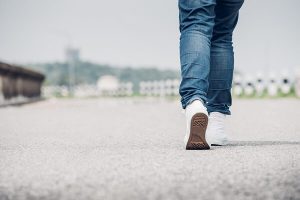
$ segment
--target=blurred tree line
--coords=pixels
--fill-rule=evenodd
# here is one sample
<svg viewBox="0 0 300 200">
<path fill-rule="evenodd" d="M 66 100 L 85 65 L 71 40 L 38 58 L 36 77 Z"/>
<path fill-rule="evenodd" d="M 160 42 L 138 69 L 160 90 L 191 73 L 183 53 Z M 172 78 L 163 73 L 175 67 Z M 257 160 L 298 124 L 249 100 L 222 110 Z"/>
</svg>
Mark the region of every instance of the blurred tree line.
<svg viewBox="0 0 300 200">
<path fill-rule="evenodd" d="M 172 70 L 161 70 L 154 67 L 148 68 L 115 67 L 108 65 L 95 64 L 90 62 L 78 61 L 73 65 L 74 69 L 74 79 L 75 85 L 84 84 L 96 84 L 99 78 L 104 75 L 111 75 L 115 76 L 122 82 L 127 82 L 129 81 L 133 83 L 133 90 L 136 91 L 138 90 L 138 84 L 142 81 L 148 81 L 180 78 L 180 71 Z M 68 63 L 58 62 L 53 63 L 45 63 L 31 64 L 27 66 L 32 69 L 33 69 L 42 73 L 46 75 L 45 85 L 68 85 L 69 78 Z"/>
</svg>

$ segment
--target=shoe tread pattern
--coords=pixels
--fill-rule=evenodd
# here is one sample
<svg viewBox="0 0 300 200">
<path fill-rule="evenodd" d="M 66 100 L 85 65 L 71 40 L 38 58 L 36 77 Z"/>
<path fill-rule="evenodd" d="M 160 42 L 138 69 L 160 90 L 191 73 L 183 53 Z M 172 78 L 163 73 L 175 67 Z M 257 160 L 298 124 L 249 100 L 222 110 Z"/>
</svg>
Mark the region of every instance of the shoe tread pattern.
<svg viewBox="0 0 300 200">
<path fill-rule="evenodd" d="M 205 150 L 210 149 L 209 145 L 207 143 L 205 138 L 205 134 L 208 122 L 208 118 L 206 114 L 202 113 L 197 113 L 192 117 L 190 127 L 190 135 L 187 143 L 186 150 Z"/>
</svg>

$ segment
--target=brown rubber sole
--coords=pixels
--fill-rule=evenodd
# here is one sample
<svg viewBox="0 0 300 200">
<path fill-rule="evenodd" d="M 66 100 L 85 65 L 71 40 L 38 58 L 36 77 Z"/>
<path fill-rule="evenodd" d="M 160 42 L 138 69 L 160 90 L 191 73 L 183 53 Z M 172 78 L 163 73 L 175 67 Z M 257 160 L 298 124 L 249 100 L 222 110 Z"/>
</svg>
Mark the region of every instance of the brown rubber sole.
<svg viewBox="0 0 300 200">
<path fill-rule="evenodd" d="M 209 145 L 207 143 L 205 138 L 205 134 L 208 123 L 208 116 L 203 113 L 197 113 L 192 117 L 190 127 L 190 135 L 186 146 L 186 150 L 205 150 L 210 149 Z"/>
</svg>

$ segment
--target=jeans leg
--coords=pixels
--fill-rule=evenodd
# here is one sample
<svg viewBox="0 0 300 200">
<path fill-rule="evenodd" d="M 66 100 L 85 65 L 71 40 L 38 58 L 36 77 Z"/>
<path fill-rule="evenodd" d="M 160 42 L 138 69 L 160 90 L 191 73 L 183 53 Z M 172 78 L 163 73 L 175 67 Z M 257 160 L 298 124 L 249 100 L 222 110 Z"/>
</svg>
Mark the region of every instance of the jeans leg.
<svg viewBox="0 0 300 200">
<path fill-rule="evenodd" d="M 179 8 L 180 36 L 180 52 L 181 74 L 182 79 L 179 88 L 179 93 L 181 96 L 181 100 L 182 108 L 185 109 L 188 104 L 195 99 L 199 99 L 205 102 L 208 89 L 208 80 L 210 60 L 210 40 L 211 40 L 215 14 L 214 15 L 215 0 L 179 0 L 178 4 Z"/>
<path fill-rule="evenodd" d="M 210 71 L 209 76 L 209 87 L 207 97 L 207 106 L 208 112 L 220 112 L 225 114 L 230 115 L 231 113 L 229 109 L 232 104 L 232 100 L 231 91 L 233 74 L 234 66 L 234 55 L 232 43 L 232 34 L 238 20 L 238 13 L 243 3 L 243 0 L 217 0 L 217 4 L 215 8 L 215 15 L 216 13 L 215 23 L 211 44 Z"/>
</svg>

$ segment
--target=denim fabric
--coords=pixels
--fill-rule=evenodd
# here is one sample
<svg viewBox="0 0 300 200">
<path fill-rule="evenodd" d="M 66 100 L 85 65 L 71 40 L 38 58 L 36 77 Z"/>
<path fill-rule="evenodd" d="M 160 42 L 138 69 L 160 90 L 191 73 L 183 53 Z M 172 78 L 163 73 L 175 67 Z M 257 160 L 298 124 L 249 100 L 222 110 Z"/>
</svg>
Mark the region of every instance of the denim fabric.
<svg viewBox="0 0 300 200">
<path fill-rule="evenodd" d="M 243 0 L 178 0 L 179 11 L 180 33 L 180 50 L 181 80 L 179 88 L 179 92 L 181 99 L 182 108 L 185 109 L 187 105 L 195 99 L 199 99 L 205 102 L 209 113 L 217 111 L 226 114 L 231 114 L 229 108 L 232 104 L 231 93 L 231 89 L 234 64 L 234 59 L 232 41 L 232 33 L 237 23 L 239 10 L 243 4 Z"/>
</svg>

